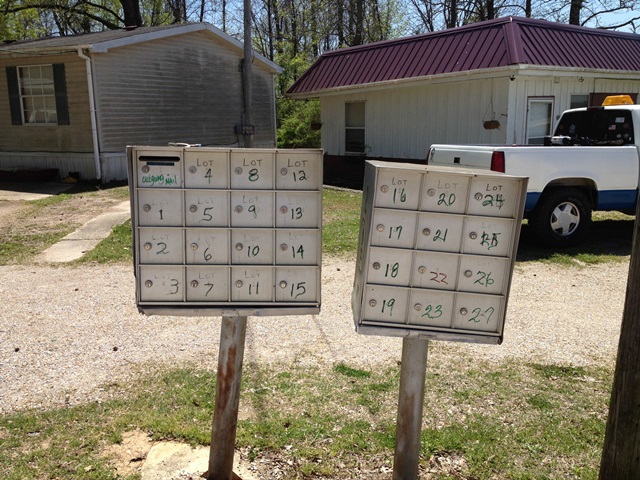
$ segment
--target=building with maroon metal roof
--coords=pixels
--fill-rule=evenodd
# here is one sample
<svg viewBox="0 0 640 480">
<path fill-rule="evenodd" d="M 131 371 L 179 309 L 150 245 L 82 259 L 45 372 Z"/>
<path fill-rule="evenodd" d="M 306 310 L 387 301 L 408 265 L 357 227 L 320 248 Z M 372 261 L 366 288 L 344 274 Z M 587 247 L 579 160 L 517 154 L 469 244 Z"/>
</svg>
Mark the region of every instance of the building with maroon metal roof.
<svg viewBox="0 0 640 480">
<path fill-rule="evenodd" d="M 359 179 L 364 157 L 398 161 L 423 161 L 430 145 L 434 143 L 526 144 L 539 143 L 552 129 L 561 112 L 572 107 L 598 104 L 606 94 L 630 94 L 635 100 L 640 92 L 640 35 L 587 28 L 517 17 L 507 17 L 438 32 L 331 51 L 322 55 L 289 89 L 288 94 L 295 98 L 321 98 L 322 145 L 327 155 L 325 170 L 328 176 Z"/>
</svg>

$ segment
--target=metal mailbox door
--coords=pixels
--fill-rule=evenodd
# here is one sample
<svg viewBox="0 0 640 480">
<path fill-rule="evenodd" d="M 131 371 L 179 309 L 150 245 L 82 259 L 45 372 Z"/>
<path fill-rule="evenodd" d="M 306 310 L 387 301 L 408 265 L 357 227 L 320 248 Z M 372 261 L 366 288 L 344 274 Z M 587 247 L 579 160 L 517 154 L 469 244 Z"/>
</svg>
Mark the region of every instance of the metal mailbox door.
<svg viewBox="0 0 640 480">
<path fill-rule="evenodd" d="M 266 265 L 271 265 L 274 260 L 274 231 L 270 229 L 236 229 L 231 231 L 231 263 L 237 265 L 255 265 L 259 264 Z"/>
<path fill-rule="evenodd" d="M 276 188 L 279 190 L 321 190 L 322 184 L 322 177 L 321 173 L 322 165 L 322 157 L 315 153 L 293 152 L 284 152 L 280 151 L 276 153 Z"/>
<path fill-rule="evenodd" d="M 417 216 L 417 212 L 416 212 L 374 208 L 373 217 L 371 240 L 372 245 L 402 248 L 412 248 L 414 244 Z"/>
<path fill-rule="evenodd" d="M 451 292 L 426 290 L 412 290 L 409 308 L 409 316 L 408 320 L 409 324 L 445 328 L 450 328 L 453 320 L 453 314 L 455 294 Z"/>
<path fill-rule="evenodd" d="M 462 255 L 460 261 L 460 268 L 458 278 L 458 289 L 462 291 L 489 294 L 502 294 L 506 286 L 507 276 L 510 264 L 508 258 L 503 258 L 484 256 L 480 256 Z"/>
<path fill-rule="evenodd" d="M 225 302 L 229 301 L 229 267 L 199 267 L 193 266 L 186 269 L 186 282 L 187 288 L 186 295 L 187 301 L 218 302 Z"/>
<path fill-rule="evenodd" d="M 368 283 L 379 284 L 402 286 L 409 286 L 411 275 L 412 256 L 413 254 L 411 250 L 405 250 L 374 247 L 370 247 L 367 278 Z"/>
<path fill-rule="evenodd" d="M 512 250 L 513 229 L 515 220 L 508 219 L 485 217 L 467 217 L 465 222 L 463 238 L 463 253 L 484 255 L 503 256 L 508 256 Z"/>
<path fill-rule="evenodd" d="M 454 290 L 456 287 L 456 278 L 458 273 L 459 255 L 450 253 L 428 252 L 416 252 L 413 265 L 413 275 L 412 286 L 418 288 L 427 288 L 441 290 Z"/>
<path fill-rule="evenodd" d="M 472 180 L 470 189 L 468 214 L 473 215 L 492 216 L 510 218 L 515 217 L 515 211 L 520 199 L 520 183 L 516 181 L 506 178 L 492 177 L 477 177 Z"/>
<path fill-rule="evenodd" d="M 463 217 L 459 215 L 451 215 L 432 213 L 419 213 L 418 217 L 416 247 L 416 249 L 449 252 L 459 252 L 462 240 L 463 222 Z"/>
<path fill-rule="evenodd" d="M 420 206 L 420 210 L 425 211 L 460 214 L 465 212 L 467 202 L 469 187 L 469 178 L 459 175 L 450 175 L 445 173 L 435 172 L 428 172 L 424 176 Z"/>
<path fill-rule="evenodd" d="M 197 265 L 222 265 L 229 264 L 229 234 L 227 229 L 208 229 L 192 228 L 186 230 L 185 236 L 186 256 L 186 263 Z"/>
<path fill-rule="evenodd" d="M 283 228 L 311 228 L 319 226 L 321 214 L 321 193 L 317 192 L 276 192 L 276 227 Z"/>
<path fill-rule="evenodd" d="M 274 218 L 274 198 L 272 192 L 238 191 L 231 191 L 231 227 L 272 227 Z"/>
<path fill-rule="evenodd" d="M 139 228 L 139 263 L 144 264 L 182 264 L 184 252 L 183 234 L 181 229 L 173 228 Z"/>
<path fill-rule="evenodd" d="M 413 173 L 400 170 L 389 169 L 380 171 L 378 175 L 375 196 L 375 206 L 380 207 L 413 210 L 417 209 L 419 204 L 422 175 L 418 173 Z"/>
<path fill-rule="evenodd" d="M 141 301 L 174 302 L 179 302 L 183 301 L 184 287 L 183 274 L 184 276 L 183 267 L 179 266 L 139 266 L 140 298 Z"/>
<path fill-rule="evenodd" d="M 220 152 L 209 151 L 198 148 L 196 149 L 187 149 L 184 154 L 185 170 L 185 188 L 216 189 L 227 189 L 229 181 L 229 169 L 228 152 L 224 151 Z"/>
<path fill-rule="evenodd" d="M 257 190 L 264 189 L 273 189 L 275 185 L 274 178 L 274 155 L 273 151 L 264 151 L 256 149 L 242 151 L 232 150 L 230 156 L 230 161 L 231 189 L 238 189 Z"/>
<path fill-rule="evenodd" d="M 278 267 L 276 270 L 276 301 L 281 302 L 311 302 L 315 303 L 319 302 L 319 267 Z"/>
<path fill-rule="evenodd" d="M 234 302 L 273 302 L 274 281 L 273 267 L 231 267 L 231 300 Z"/>
<path fill-rule="evenodd" d="M 364 318 L 368 320 L 383 322 L 398 323 L 405 323 L 407 316 L 407 306 L 409 295 L 409 290 L 404 288 L 384 286 L 367 286 L 365 291 Z"/>
<path fill-rule="evenodd" d="M 183 205 L 182 200 L 182 192 L 178 191 L 156 190 L 140 190 L 138 200 L 138 222 L 140 226 L 182 226 Z"/>
<path fill-rule="evenodd" d="M 454 327 L 458 329 L 463 329 L 493 333 L 499 333 L 502 329 L 500 323 L 504 306 L 504 296 L 497 296 L 478 295 L 462 293 L 457 295 L 454 316 Z"/>
<path fill-rule="evenodd" d="M 186 207 L 185 218 L 186 226 L 219 227 L 227 227 L 229 223 L 229 204 L 228 193 L 224 191 L 196 190 L 185 191 L 185 201 Z"/>
<path fill-rule="evenodd" d="M 142 187 L 165 188 L 181 188 L 183 184 L 182 170 L 181 151 L 177 149 L 175 150 L 154 151 L 152 150 L 139 153 L 137 157 L 137 186 Z"/>
<path fill-rule="evenodd" d="M 276 232 L 276 251 L 275 253 L 277 265 L 319 265 L 321 257 L 321 245 L 320 230 L 306 229 L 278 229 Z"/>
</svg>

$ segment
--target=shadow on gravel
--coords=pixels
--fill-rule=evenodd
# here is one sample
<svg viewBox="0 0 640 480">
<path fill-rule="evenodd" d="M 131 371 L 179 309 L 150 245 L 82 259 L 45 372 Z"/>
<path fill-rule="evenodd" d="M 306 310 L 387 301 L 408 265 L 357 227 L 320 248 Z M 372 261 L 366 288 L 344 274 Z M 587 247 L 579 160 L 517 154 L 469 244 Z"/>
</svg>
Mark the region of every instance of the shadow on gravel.
<svg viewBox="0 0 640 480">
<path fill-rule="evenodd" d="M 553 248 L 543 247 L 535 243 L 528 225 L 524 224 L 522 228 L 517 256 L 517 261 L 532 261 L 549 259 L 559 254 L 571 257 L 577 257 L 583 255 L 599 256 L 603 255 L 616 256 L 627 256 L 631 254 L 634 218 L 627 219 L 594 221 L 588 236 L 585 241 L 576 247 L 564 248 Z"/>
</svg>

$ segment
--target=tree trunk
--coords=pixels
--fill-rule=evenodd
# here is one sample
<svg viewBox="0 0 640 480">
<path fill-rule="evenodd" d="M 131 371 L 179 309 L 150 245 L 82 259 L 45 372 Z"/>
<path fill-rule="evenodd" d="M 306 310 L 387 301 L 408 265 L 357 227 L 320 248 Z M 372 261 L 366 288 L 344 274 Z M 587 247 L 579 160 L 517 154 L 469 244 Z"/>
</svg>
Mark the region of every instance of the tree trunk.
<svg viewBox="0 0 640 480">
<path fill-rule="evenodd" d="M 580 25 L 580 16 L 581 10 L 583 6 L 583 0 L 571 0 L 569 18 L 569 24 L 574 25 Z"/>
<path fill-rule="evenodd" d="M 141 16 L 139 0 L 120 0 L 123 9 L 124 17 L 124 22 L 126 27 L 141 26 L 143 25 Z"/>
</svg>

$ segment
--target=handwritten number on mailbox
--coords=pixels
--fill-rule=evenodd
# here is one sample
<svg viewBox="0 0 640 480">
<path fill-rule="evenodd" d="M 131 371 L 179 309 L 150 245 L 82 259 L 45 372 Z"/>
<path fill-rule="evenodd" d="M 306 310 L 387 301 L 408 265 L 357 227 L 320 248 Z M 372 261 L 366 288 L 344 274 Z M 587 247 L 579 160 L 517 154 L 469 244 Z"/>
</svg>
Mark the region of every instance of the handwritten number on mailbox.
<svg viewBox="0 0 640 480">
<path fill-rule="evenodd" d="M 394 187 L 393 202 L 394 204 L 397 203 L 396 199 L 401 203 L 407 202 L 406 201 L 406 193 L 404 188 L 400 188 L 399 196 L 398 193 L 398 189 Z"/>
<path fill-rule="evenodd" d="M 206 171 L 205 178 L 207 178 L 209 184 L 211 184 L 212 174 L 212 169 L 210 168 Z"/>
<path fill-rule="evenodd" d="M 392 316 L 392 313 L 395 302 L 395 298 L 392 298 L 388 300 L 383 300 L 383 304 L 382 308 L 381 313 L 384 313 L 386 308 L 387 310 L 388 308 L 389 316 Z"/>
<path fill-rule="evenodd" d="M 306 181 L 307 179 L 306 172 L 303 170 L 298 171 L 300 172 L 293 172 L 294 182 L 301 181 Z"/>
<path fill-rule="evenodd" d="M 206 207 L 203 212 L 203 219 L 200 221 L 211 221 L 213 218 L 209 211 L 213 209 L 215 207 Z"/>
<path fill-rule="evenodd" d="M 257 295 L 259 294 L 259 282 L 256 282 L 255 285 L 255 289 L 252 288 L 254 285 L 250 283 L 249 286 L 248 291 L 249 295 L 253 295 L 251 294 L 254 293 Z M 252 292 L 252 290 L 255 290 L 255 292 Z"/>
<path fill-rule="evenodd" d="M 249 175 L 248 178 L 250 182 L 254 182 L 258 180 L 259 178 L 259 172 L 257 168 L 254 168 L 249 171 Z"/>
<path fill-rule="evenodd" d="M 495 280 L 491 278 L 491 272 L 486 272 L 478 271 L 477 273 L 478 277 L 474 282 L 474 284 L 478 284 L 483 286 L 488 287 L 494 283 L 495 283 Z"/>
<path fill-rule="evenodd" d="M 425 311 L 422 315 L 422 317 L 427 317 L 430 319 L 436 319 L 442 316 L 443 312 L 442 311 L 442 305 L 438 305 L 434 308 L 432 305 L 428 305 L 425 307 Z"/>
<path fill-rule="evenodd" d="M 165 255 L 169 253 L 169 252 L 167 249 L 167 244 L 164 242 L 158 242 L 157 244 L 160 248 L 160 250 L 156 252 L 157 255 L 161 255 L 161 254 Z"/>
<path fill-rule="evenodd" d="M 163 220 L 163 211 L 161 208 L 159 211 L 160 216 L 160 220 Z"/>
<path fill-rule="evenodd" d="M 430 280 L 439 283 L 443 284 L 448 285 L 447 279 L 447 275 L 443 273 L 435 271 L 433 271 L 429 272 L 433 275 Z"/>
<path fill-rule="evenodd" d="M 297 250 L 296 250 L 295 246 L 292 246 L 293 258 L 296 258 L 296 255 L 299 255 L 301 259 L 304 259 L 304 250 L 303 245 L 300 245 Z"/>
<path fill-rule="evenodd" d="M 172 279 L 174 278 L 170 279 L 170 287 L 173 289 L 168 293 L 171 295 L 178 293 L 179 289 L 179 281 L 176 279 Z"/>
<path fill-rule="evenodd" d="M 399 241 L 402 231 L 402 227 L 401 225 L 396 227 L 391 227 L 389 230 L 389 239 L 391 239 L 393 235 L 394 231 L 397 232 L 397 238 Z"/>
<path fill-rule="evenodd" d="M 300 282 L 296 284 L 292 283 L 291 288 L 291 294 L 289 295 L 295 299 L 296 299 L 300 296 L 305 294 L 306 292 L 306 288 L 305 286 L 306 282 Z"/>
<path fill-rule="evenodd" d="M 390 277 L 395 278 L 398 276 L 399 270 L 399 263 L 396 262 L 396 263 L 392 265 L 388 264 L 386 266 L 385 277 L 387 277 L 392 276 Z"/>
<path fill-rule="evenodd" d="M 206 290 L 205 296 L 209 296 L 208 295 L 211 291 L 213 289 L 214 285 L 213 283 L 205 283 L 205 287 L 208 287 L 207 292 Z"/>
<path fill-rule="evenodd" d="M 488 324 L 495 310 L 493 307 L 489 307 L 483 312 L 481 308 L 476 308 L 472 310 L 473 317 L 469 319 L 469 322 L 473 322 L 478 323 L 481 321 L 479 317 L 486 318 L 486 323 Z"/>
<path fill-rule="evenodd" d="M 208 247 L 204 250 L 203 255 L 205 261 L 210 261 L 212 257 L 212 254 L 209 253 L 209 247 Z"/>
<path fill-rule="evenodd" d="M 250 205 L 248 209 L 249 212 L 253 214 L 253 218 L 257 218 L 257 213 L 256 206 L 254 205 Z"/>
<path fill-rule="evenodd" d="M 291 209 L 291 214 L 292 220 L 296 220 L 302 218 L 303 214 L 303 210 L 302 207 L 296 207 Z"/>
<path fill-rule="evenodd" d="M 441 205 L 450 206 L 454 204 L 456 200 L 456 195 L 452 193 L 447 196 L 447 194 L 445 193 L 441 193 L 438 200 L 437 205 Z"/>
<path fill-rule="evenodd" d="M 253 246 L 248 246 L 247 249 L 247 255 L 249 258 L 258 256 L 258 255 L 260 251 L 260 247 L 257 245 Z"/>
<path fill-rule="evenodd" d="M 446 242 L 447 232 L 448 234 L 448 229 L 445 229 L 444 232 L 442 230 L 438 229 L 435 234 L 433 238 L 433 242 L 438 241 Z"/>
</svg>

